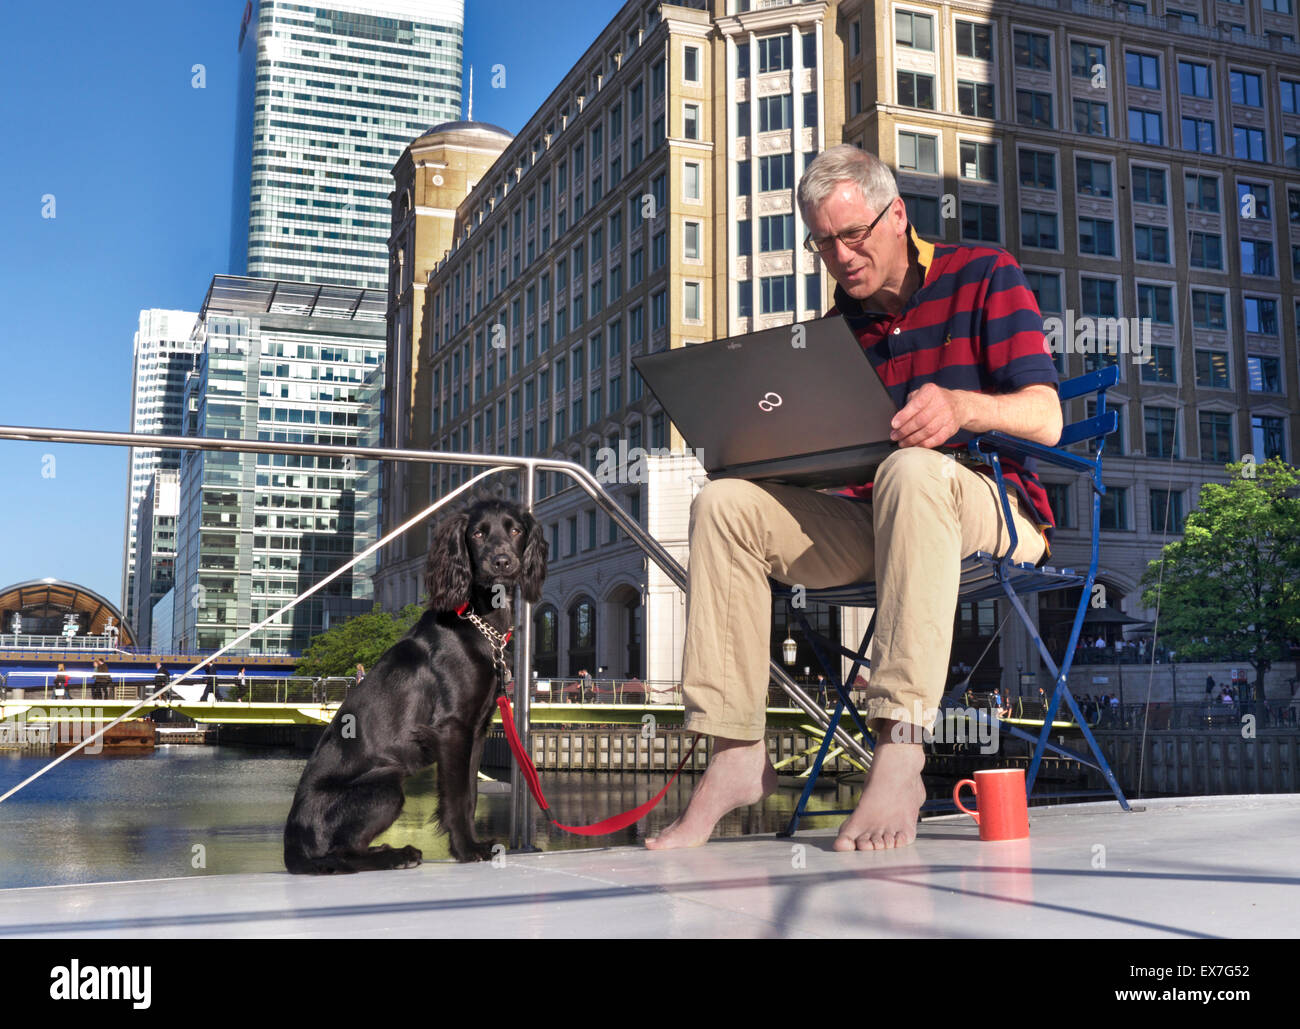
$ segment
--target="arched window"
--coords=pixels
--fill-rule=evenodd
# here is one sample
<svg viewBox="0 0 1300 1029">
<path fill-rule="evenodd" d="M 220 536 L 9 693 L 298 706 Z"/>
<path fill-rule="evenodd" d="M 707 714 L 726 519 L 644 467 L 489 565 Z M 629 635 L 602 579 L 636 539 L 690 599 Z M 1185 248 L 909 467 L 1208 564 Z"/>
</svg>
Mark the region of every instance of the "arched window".
<svg viewBox="0 0 1300 1029">
<path fill-rule="evenodd" d="M 553 606 L 548 605 L 537 610 L 534 615 L 533 631 L 534 659 L 534 669 L 541 678 L 555 677 L 558 673 L 558 655 L 557 651 L 558 633 L 558 613 Z"/>
<path fill-rule="evenodd" d="M 569 628 L 568 675 L 574 676 L 584 669 L 595 675 L 596 608 L 593 601 L 587 597 L 582 597 L 569 608 Z"/>
</svg>

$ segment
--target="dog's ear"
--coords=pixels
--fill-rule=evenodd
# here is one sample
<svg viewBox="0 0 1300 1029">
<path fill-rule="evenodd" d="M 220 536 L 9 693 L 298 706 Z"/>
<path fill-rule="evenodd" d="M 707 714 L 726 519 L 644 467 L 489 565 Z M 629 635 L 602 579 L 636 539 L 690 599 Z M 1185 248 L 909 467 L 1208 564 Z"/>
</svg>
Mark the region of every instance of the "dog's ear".
<svg viewBox="0 0 1300 1029">
<path fill-rule="evenodd" d="M 537 603 L 541 598 L 542 586 L 546 576 L 548 553 L 549 549 L 542 526 L 529 512 L 523 512 L 523 519 L 526 529 L 526 540 L 522 558 L 522 567 L 520 585 L 525 600 L 530 603 Z"/>
<path fill-rule="evenodd" d="M 431 609 L 441 611 L 455 610 L 469 601 L 472 572 L 465 537 L 468 525 L 468 511 L 446 516 L 438 525 L 428 555 L 425 583 Z"/>
</svg>

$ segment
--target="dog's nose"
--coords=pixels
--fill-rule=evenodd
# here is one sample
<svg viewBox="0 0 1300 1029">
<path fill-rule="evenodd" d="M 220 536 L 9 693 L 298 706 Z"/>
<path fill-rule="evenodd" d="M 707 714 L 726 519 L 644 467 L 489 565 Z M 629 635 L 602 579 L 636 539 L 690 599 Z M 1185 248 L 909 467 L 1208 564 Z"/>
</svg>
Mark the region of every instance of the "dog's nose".
<svg viewBox="0 0 1300 1029">
<path fill-rule="evenodd" d="M 513 563 L 513 559 L 507 555 L 498 555 L 492 559 L 492 566 L 494 571 L 499 572 L 505 572 L 509 570 Z"/>
</svg>

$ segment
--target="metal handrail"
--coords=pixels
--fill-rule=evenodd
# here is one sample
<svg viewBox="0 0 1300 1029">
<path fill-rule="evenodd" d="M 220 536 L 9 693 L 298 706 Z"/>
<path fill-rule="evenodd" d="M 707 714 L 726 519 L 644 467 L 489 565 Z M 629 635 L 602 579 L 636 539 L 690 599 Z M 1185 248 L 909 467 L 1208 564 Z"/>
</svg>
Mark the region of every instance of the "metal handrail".
<svg viewBox="0 0 1300 1029">
<path fill-rule="evenodd" d="M 532 510 L 537 471 L 554 471 L 575 481 L 684 593 L 687 573 L 666 549 L 629 516 L 586 467 L 570 461 L 489 454 L 407 450 L 379 447 L 350 447 L 270 441 L 20 426 L 0 426 L 0 439 L 58 443 L 79 443 L 235 453 L 276 453 L 443 464 L 513 467 L 528 473 L 520 476 L 524 508 Z M 511 843 L 519 848 L 531 848 L 532 820 L 526 816 L 528 791 L 521 771 L 516 766 L 512 772 Z M 812 701 L 775 660 L 769 660 L 772 677 L 797 707 L 825 731 L 829 725 L 831 715 Z M 532 661 L 531 604 L 524 598 L 515 635 L 515 680 L 528 681 Z M 869 765 L 872 755 L 842 728 L 836 728 L 834 739 Z M 528 730 L 528 690 L 524 690 L 515 708 L 516 727 L 522 737 Z"/>
</svg>

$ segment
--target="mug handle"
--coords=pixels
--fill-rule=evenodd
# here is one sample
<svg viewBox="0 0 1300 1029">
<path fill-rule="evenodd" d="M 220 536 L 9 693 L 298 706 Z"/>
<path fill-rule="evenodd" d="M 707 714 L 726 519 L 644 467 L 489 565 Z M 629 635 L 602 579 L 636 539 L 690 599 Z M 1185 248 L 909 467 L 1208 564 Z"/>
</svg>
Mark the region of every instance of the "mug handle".
<svg viewBox="0 0 1300 1029">
<path fill-rule="evenodd" d="M 966 808 L 962 803 L 959 796 L 960 791 L 963 786 L 969 785 L 977 801 L 978 797 L 977 785 L 975 781 L 971 779 L 965 779 L 958 782 L 955 787 L 953 793 L 954 803 L 960 811 L 973 817 L 978 826 L 980 822 L 980 817 L 977 811 Z"/>
</svg>

